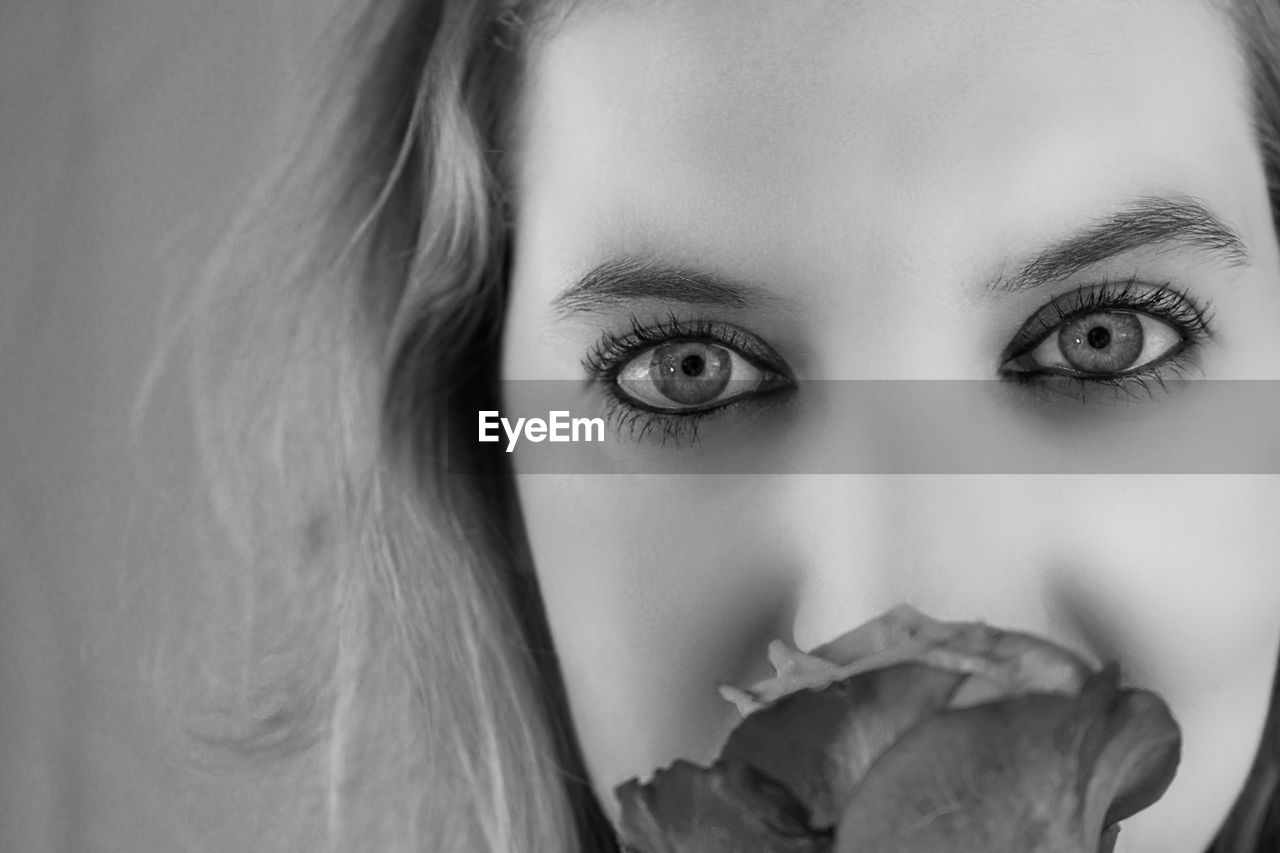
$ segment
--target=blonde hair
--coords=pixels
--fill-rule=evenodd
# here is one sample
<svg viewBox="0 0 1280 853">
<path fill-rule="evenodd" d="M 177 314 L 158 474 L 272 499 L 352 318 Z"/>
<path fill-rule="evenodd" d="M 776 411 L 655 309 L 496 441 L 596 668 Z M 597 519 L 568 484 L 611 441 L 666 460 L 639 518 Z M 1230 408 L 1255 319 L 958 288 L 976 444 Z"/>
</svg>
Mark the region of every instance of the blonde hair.
<svg viewBox="0 0 1280 853">
<path fill-rule="evenodd" d="M 259 832 L 271 849 L 545 851 L 581 850 L 598 819 L 579 767 L 504 471 L 446 476 L 440 465 L 462 445 L 450 446 L 448 409 L 491 394 L 501 315 L 505 234 L 495 152 L 529 22 L 519 2 L 369 3 L 342 28 L 339 81 L 353 70 L 361 85 L 321 93 L 306 137 L 221 251 L 198 298 L 187 307 L 197 439 L 227 547 L 207 568 L 209 583 L 198 604 L 206 631 L 190 633 L 166 677 L 191 672 L 183 705 L 199 708 L 191 731 L 206 760 L 239 755 L 256 776 Z"/>
<path fill-rule="evenodd" d="M 445 463 L 475 445 L 450 432 L 450 412 L 491 408 L 505 289 L 506 213 L 504 152 L 512 146 L 509 118 L 529 40 L 568 6 L 525 0 L 366 3 L 347 28 L 334 80 L 363 82 L 324 93 L 299 147 L 228 242 L 171 342 L 192 334 L 192 384 L 200 449 L 227 547 L 210 565 L 202 631 L 190 630 L 170 674 L 192 672 L 181 707 L 201 707 L 194 731 L 206 757 L 234 756 L 254 775 L 260 836 L 271 849 L 486 851 L 564 851 L 613 847 L 576 750 L 507 472 L 473 459 L 465 476 L 445 471 Z M 1260 127 L 1276 209 L 1280 204 L 1280 12 L 1275 0 L 1238 0 L 1236 7 L 1254 75 Z M 1272 848 L 1276 840 L 1277 704 L 1275 700 L 1257 766 L 1215 850 L 1234 853 Z"/>
</svg>

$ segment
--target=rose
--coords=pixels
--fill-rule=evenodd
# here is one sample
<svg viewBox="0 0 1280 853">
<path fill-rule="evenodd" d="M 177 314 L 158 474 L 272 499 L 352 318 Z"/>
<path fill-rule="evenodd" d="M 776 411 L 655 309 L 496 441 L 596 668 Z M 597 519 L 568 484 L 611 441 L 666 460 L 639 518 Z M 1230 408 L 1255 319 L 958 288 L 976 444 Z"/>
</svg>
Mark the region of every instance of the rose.
<svg viewBox="0 0 1280 853">
<path fill-rule="evenodd" d="M 1151 692 L 1121 688 L 1115 666 L 1096 673 L 1067 650 L 1035 636 L 995 630 L 979 623 L 943 623 L 901 606 L 808 656 L 777 642 L 769 650 L 777 675 L 747 690 L 723 689 L 745 715 L 710 768 L 679 760 L 644 785 L 635 779 L 619 787 L 621 837 L 626 848 L 641 853 L 811 851 L 830 853 L 980 853 L 1105 853 L 1113 848 L 1120 821 L 1158 800 L 1173 779 L 1181 738 L 1166 705 Z"/>
</svg>

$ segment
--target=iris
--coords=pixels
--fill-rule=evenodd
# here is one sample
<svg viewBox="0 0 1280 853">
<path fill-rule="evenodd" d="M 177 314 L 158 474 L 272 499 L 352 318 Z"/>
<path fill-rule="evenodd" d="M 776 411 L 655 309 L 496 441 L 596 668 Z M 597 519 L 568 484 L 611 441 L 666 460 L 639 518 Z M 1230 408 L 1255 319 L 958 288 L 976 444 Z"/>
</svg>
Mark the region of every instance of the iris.
<svg viewBox="0 0 1280 853">
<path fill-rule="evenodd" d="M 685 405 L 699 405 L 711 402 L 726 388 L 732 375 L 730 354 L 722 347 L 698 341 L 682 341 L 656 347 L 650 360 L 649 369 L 655 388 L 660 394 L 673 402 Z"/>
<path fill-rule="evenodd" d="M 1089 314 L 1063 324 L 1058 335 L 1058 343 L 1063 356 L 1072 368 L 1083 373 L 1120 373 L 1134 366 L 1143 350 L 1144 338 L 1141 321 L 1132 313 L 1109 311 Z"/>
</svg>

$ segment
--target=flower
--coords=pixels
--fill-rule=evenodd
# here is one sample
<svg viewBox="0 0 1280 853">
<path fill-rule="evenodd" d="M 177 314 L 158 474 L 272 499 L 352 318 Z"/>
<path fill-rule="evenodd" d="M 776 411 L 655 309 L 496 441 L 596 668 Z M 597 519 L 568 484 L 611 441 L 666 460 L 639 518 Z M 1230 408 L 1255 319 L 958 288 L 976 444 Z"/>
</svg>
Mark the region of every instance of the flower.
<svg viewBox="0 0 1280 853">
<path fill-rule="evenodd" d="M 1180 755 L 1180 733 L 1165 703 L 1152 692 L 1121 687 L 1116 665 L 1096 673 L 1069 651 L 1034 635 L 996 630 L 980 623 L 939 623 L 903 605 L 808 656 L 777 641 L 768 650 L 776 675 L 748 689 L 722 688 L 744 715 L 709 768 L 679 760 L 644 784 L 635 778 L 616 789 L 621 807 L 620 834 L 625 848 L 636 853 L 737 852 L 906 853 L 1108 853 L 1115 844 L 1119 822 L 1155 802 L 1171 783 Z"/>
</svg>

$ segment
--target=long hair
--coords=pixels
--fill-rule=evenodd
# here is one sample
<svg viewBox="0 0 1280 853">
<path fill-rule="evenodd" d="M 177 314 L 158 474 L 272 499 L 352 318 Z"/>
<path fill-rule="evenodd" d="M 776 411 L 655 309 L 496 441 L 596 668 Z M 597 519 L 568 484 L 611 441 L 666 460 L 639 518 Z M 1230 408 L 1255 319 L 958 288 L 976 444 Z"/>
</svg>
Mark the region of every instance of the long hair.
<svg viewBox="0 0 1280 853">
<path fill-rule="evenodd" d="M 607 849 L 610 842 L 578 759 L 506 472 L 475 467 L 469 476 L 445 474 L 441 464 L 467 447 L 449 436 L 448 407 L 471 408 L 492 393 L 501 318 L 506 221 L 496 145 L 521 67 L 516 41 L 529 31 L 530 13 L 514 2 L 373 2 L 333 28 L 340 36 L 335 85 L 320 91 L 301 143 L 226 241 L 171 346 L 190 345 L 191 383 L 199 448 L 226 545 L 206 569 L 208 588 L 195 606 L 206 617 L 184 626 L 185 648 L 169 654 L 171 675 L 190 674 L 178 705 L 196 707 L 188 732 L 205 760 L 238 759 L 255 791 L 257 833 L 269 849 L 485 851 Z"/>
<path fill-rule="evenodd" d="M 187 646 L 172 656 L 175 668 L 195 673 L 183 705 L 201 708 L 192 731 L 206 756 L 235 755 L 257 782 L 258 830 L 271 849 L 533 851 L 608 850 L 614 846 L 578 755 L 508 473 L 477 458 L 449 473 L 446 464 L 472 449 L 451 413 L 493 408 L 506 285 L 509 226 L 506 171 L 513 130 L 507 123 L 530 41 L 550 28 L 567 3 L 531 0 L 402 0 L 366 4 L 347 24 L 331 85 L 317 101 L 309 129 L 219 255 L 180 335 L 192 335 L 192 389 L 201 455 L 227 545 L 210 567 L 204 632 L 187 627 Z M 1251 70 L 1274 213 L 1280 210 L 1280 11 L 1275 0 L 1237 0 L 1234 9 Z M 1257 762 L 1211 853 L 1255 853 L 1280 849 L 1276 785 L 1280 764 L 1280 703 L 1274 696 Z"/>
</svg>

